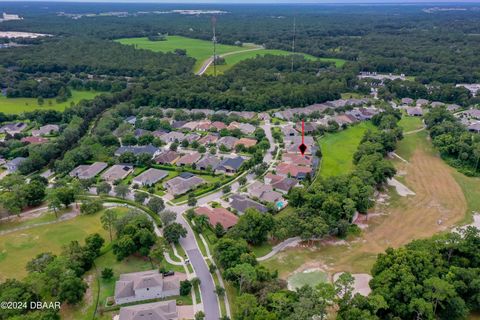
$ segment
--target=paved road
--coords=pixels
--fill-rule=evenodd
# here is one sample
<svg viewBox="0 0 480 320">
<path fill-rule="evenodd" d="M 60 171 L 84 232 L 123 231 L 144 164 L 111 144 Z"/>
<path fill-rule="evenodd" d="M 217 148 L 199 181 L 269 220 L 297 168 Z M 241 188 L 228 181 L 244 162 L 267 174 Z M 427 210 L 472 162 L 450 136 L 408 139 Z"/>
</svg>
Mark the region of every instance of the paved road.
<svg viewBox="0 0 480 320">
<path fill-rule="evenodd" d="M 201 68 L 196 74 L 197 75 L 202 75 L 206 72 L 209 67 L 213 62 L 213 57 L 208 58 L 203 64 Z M 265 48 L 263 47 L 257 47 L 255 48 L 238 51 L 231 52 L 220 55 L 218 56 L 223 58 L 224 57 L 235 54 L 252 51 L 255 51 L 260 50 Z"/>
</svg>

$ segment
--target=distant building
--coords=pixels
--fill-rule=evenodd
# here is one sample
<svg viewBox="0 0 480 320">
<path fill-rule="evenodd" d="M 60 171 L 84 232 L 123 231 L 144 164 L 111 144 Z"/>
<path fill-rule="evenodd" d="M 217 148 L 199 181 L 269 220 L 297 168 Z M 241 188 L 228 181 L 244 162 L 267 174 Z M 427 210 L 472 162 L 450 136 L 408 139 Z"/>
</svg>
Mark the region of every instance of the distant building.
<svg viewBox="0 0 480 320">
<path fill-rule="evenodd" d="M 168 176 L 168 172 L 166 171 L 153 168 L 150 168 L 134 178 L 132 182 L 134 184 L 136 184 L 142 186 L 149 186 L 153 185 Z"/>
<path fill-rule="evenodd" d="M 234 158 L 227 158 L 221 161 L 215 169 L 216 172 L 220 172 L 228 174 L 231 173 L 236 173 L 241 167 L 245 160 L 241 157 L 238 157 Z"/>
<path fill-rule="evenodd" d="M 29 137 L 25 137 L 21 139 L 21 142 L 25 142 L 31 144 L 41 144 L 45 143 L 49 141 L 48 139 L 41 137 L 31 136 Z"/>
<path fill-rule="evenodd" d="M 21 164 L 22 163 L 27 159 L 23 157 L 17 157 L 10 161 L 5 164 L 5 168 L 6 167 L 8 172 L 11 173 L 16 172 Z"/>
<path fill-rule="evenodd" d="M 156 163 L 161 164 L 174 164 L 180 157 L 180 153 L 179 155 L 176 151 L 168 150 L 160 153 L 154 160 Z"/>
<path fill-rule="evenodd" d="M 45 125 L 36 130 L 32 130 L 31 132 L 32 136 L 38 136 L 49 135 L 55 133 L 59 131 L 59 126 L 54 124 L 49 124 Z"/>
<path fill-rule="evenodd" d="M 152 145 L 147 145 L 143 146 L 123 146 L 118 148 L 115 152 L 115 156 L 120 156 L 125 153 L 129 152 L 132 153 L 137 156 L 141 154 L 148 154 L 152 156 L 152 157 L 158 154 L 160 150 L 156 147 Z"/>
<path fill-rule="evenodd" d="M 20 122 L 16 123 L 6 124 L 1 127 L 0 128 L 0 133 L 5 133 L 13 136 L 15 134 L 20 133 L 27 128 L 27 124 L 22 122 Z"/>
<path fill-rule="evenodd" d="M 406 110 L 407 114 L 410 116 L 423 116 L 423 112 L 422 108 L 418 107 L 408 107 Z"/>
<path fill-rule="evenodd" d="M 104 172 L 101 177 L 105 180 L 111 182 L 113 182 L 117 180 L 121 180 L 123 179 L 130 174 L 133 170 L 133 165 L 125 164 L 116 164 L 118 165 L 114 165 Z"/>
<path fill-rule="evenodd" d="M 201 160 L 196 163 L 196 168 L 199 170 L 206 170 L 210 168 L 210 169 L 215 170 L 221 161 L 218 157 L 209 155 L 205 155 Z"/>
<path fill-rule="evenodd" d="M 68 174 L 72 177 L 75 177 L 79 179 L 84 179 L 84 180 L 93 178 L 94 177 L 104 170 L 108 165 L 107 163 L 103 162 L 96 162 L 90 165 L 79 165 Z"/>
</svg>

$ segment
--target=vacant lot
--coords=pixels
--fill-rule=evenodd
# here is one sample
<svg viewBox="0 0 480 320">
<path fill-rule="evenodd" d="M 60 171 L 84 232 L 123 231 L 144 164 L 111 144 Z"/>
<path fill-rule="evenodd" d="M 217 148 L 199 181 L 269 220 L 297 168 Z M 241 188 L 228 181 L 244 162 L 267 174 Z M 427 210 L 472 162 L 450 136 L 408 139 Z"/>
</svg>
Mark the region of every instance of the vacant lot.
<svg viewBox="0 0 480 320">
<path fill-rule="evenodd" d="M 282 50 L 268 49 L 263 49 L 259 50 L 242 52 L 238 52 L 225 57 L 225 64 L 217 66 L 217 73 L 220 74 L 231 68 L 239 62 L 259 56 L 272 55 L 278 55 L 282 56 L 291 55 L 291 52 Z M 299 53 L 304 57 L 309 60 L 314 60 L 318 59 L 322 61 L 335 63 L 336 67 L 340 67 L 344 65 L 345 61 L 341 59 L 327 58 L 318 58 L 307 54 Z M 213 74 L 213 66 L 210 66 L 207 70 L 206 74 Z"/>
<path fill-rule="evenodd" d="M 321 177 L 326 177 L 350 172 L 353 167 L 352 158 L 365 132 L 369 129 L 374 130 L 375 128 L 371 122 L 363 122 L 339 132 L 328 134 L 320 139 L 320 143 L 323 156 L 321 161 L 320 174 Z"/>
<path fill-rule="evenodd" d="M 369 273 L 378 253 L 382 252 L 389 247 L 399 247 L 415 239 L 429 237 L 436 233 L 448 230 L 453 226 L 465 220 L 465 213 L 469 210 L 479 209 L 480 184 L 478 180 L 461 176 L 441 160 L 433 149 L 424 131 L 410 136 L 400 143 L 399 147 L 405 149 L 413 149 L 408 164 L 399 161 L 395 162 L 399 169 L 404 175 L 404 183 L 415 192 L 416 196 L 404 197 L 399 197 L 393 190 L 389 190 L 390 197 L 385 204 L 380 204 L 370 212 L 368 226 L 359 238 L 343 241 L 335 240 L 325 241 L 312 247 L 290 249 L 265 262 L 268 267 L 279 270 L 281 277 L 286 278 L 292 272 L 299 268 L 309 268 L 318 267 L 323 268 L 331 275 L 337 272 L 348 271 L 354 273 Z M 403 147 L 407 144 L 408 148 Z"/>
<path fill-rule="evenodd" d="M 101 212 L 93 215 L 82 215 L 70 220 L 45 226 L 40 226 L 25 230 L 22 230 L 0 236 L 0 282 L 12 277 L 19 278 L 24 277 L 27 273 L 25 269 L 26 264 L 39 253 L 46 252 L 60 253 L 63 246 L 74 240 L 82 242 L 89 234 L 98 233 L 103 236 L 105 240 L 109 240 L 107 232 L 102 227 L 100 221 Z M 117 211 L 122 212 L 126 212 L 124 208 L 118 208 Z"/>
<path fill-rule="evenodd" d="M 184 49 L 187 51 L 187 55 L 196 59 L 195 70 L 199 69 L 205 60 L 211 57 L 213 54 L 212 42 L 208 41 L 178 36 L 167 36 L 167 40 L 163 41 L 151 41 L 146 38 L 127 38 L 116 40 L 120 43 L 126 45 L 135 45 L 136 48 L 141 49 L 146 49 L 157 52 L 172 52 L 176 49 Z M 216 50 L 219 55 L 229 52 L 244 50 L 248 49 L 250 46 L 244 46 L 242 47 L 229 45 L 217 44 Z"/>
<path fill-rule="evenodd" d="M 100 92 L 92 91 L 78 91 L 72 90 L 72 97 L 67 100 L 68 101 L 58 103 L 54 98 L 48 99 L 44 99 L 44 104 L 39 106 L 37 99 L 33 98 L 7 98 L 0 94 L 0 112 L 8 114 L 20 114 L 18 113 L 33 111 L 39 109 L 51 109 L 59 111 L 63 111 L 67 107 L 69 107 L 72 103 L 75 104 L 82 100 L 89 100 L 94 98 L 101 93 Z"/>
<path fill-rule="evenodd" d="M 413 117 L 403 116 L 401 120 L 399 122 L 399 126 L 403 128 L 404 133 L 406 133 L 423 128 L 423 123 L 421 118 L 419 117 Z"/>
</svg>

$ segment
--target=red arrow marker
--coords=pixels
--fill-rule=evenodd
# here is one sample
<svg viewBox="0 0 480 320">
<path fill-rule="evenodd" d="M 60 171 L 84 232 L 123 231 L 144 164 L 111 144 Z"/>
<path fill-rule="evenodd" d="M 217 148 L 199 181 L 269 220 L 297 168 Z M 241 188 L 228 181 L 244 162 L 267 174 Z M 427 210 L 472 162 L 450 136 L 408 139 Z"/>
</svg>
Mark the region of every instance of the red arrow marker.
<svg viewBox="0 0 480 320">
<path fill-rule="evenodd" d="M 302 142 L 299 146 L 298 148 L 302 155 L 304 156 L 307 149 L 307 147 L 304 143 L 304 120 L 302 120 Z"/>
</svg>

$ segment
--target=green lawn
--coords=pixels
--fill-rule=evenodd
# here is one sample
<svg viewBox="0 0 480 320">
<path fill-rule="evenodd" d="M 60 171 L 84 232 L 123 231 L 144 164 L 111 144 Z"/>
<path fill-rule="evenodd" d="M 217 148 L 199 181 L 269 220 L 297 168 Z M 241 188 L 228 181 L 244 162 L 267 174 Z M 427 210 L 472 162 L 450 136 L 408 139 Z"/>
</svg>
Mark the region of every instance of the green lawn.
<svg viewBox="0 0 480 320">
<path fill-rule="evenodd" d="M 209 58 L 213 55 L 212 48 L 212 43 L 208 41 L 178 36 L 167 36 L 167 41 L 151 41 L 146 38 L 126 38 L 115 40 L 118 42 L 125 45 L 135 45 L 136 48 L 141 49 L 146 49 L 157 52 L 171 52 L 177 49 L 184 49 L 187 51 L 187 55 L 196 59 L 195 70 L 199 69 L 205 60 Z M 217 44 L 216 50 L 219 55 L 229 52 L 244 50 L 251 48 L 252 47 L 245 46 L 241 47 L 229 45 Z"/>
<path fill-rule="evenodd" d="M 422 128 L 423 126 L 422 119 L 419 117 L 415 117 L 403 116 L 401 120 L 400 120 L 398 124 L 403 129 L 404 133 L 407 132 L 417 130 Z"/>
<path fill-rule="evenodd" d="M 365 132 L 369 129 L 374 130 L 375 126 L 370 122 L 363 122 L 339 132 L 327 134 L 320 139 L 320 143 L 323 156 L 321 161 L 320 176 L 327 177 L 350 172 L 353 167 L 353 156 Z"/>
<path fill-rule="evenodd" d="M 65 108 L 70 106 L 72 102 L 75 104 L 82 100 L 87 100 L 95 98 L 101 92 L 93 91 L 80 91 L 72 90 L 72 97 L 67 100 L 67 101 L 59 103 L 54 98 L 48 99 L 44 99 L 44 103 L 42 106 L 38 105 L 37 98 L 8 98 L 0 94 L 0 111 L 9 114 L 20 114 L 18 113 L 33 111 L 39 109 L 51 109 L 59 111 L 63 111 Z"/>
<path fill-rule="evenodd" d="M 282 50 L 270 49 L 263 49 L 259 50 L 242 52 L 239 52 L 225 57 L 225 65 L 217 65 L 217 73 L 220 74 L 231 68 L 236 64 L 244 60 L 250 59 L 259 56 L 271 55 L 275 55 L 286 56 L 291 55 L 291 52 Z M 302 53 L 296 53 L 300 54 L 308 60 L 317 60 L 328 62 L 334 62 L 336 67 L 340 67 L 344 65 L 346 61 L 341 59 L 329 58 L 318 58 L 314 56 Z M 206 74 L 213 74 L 213 66 L 211 66 L 207 69 Z"/>
<path fill-rule="evenodd" d="M 299 272 L 294 274 L 288 278 L 289 287 L 296 289 L 300 288 L 307 285 L 314 287 L 320 283 L 324 282 L 328 282 L 328 276 L 326 273 L 319 270 L 312 271 L 308 272 Z"/>
</svg>

